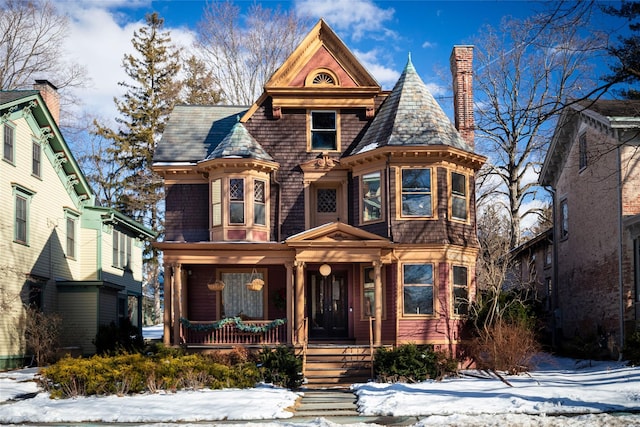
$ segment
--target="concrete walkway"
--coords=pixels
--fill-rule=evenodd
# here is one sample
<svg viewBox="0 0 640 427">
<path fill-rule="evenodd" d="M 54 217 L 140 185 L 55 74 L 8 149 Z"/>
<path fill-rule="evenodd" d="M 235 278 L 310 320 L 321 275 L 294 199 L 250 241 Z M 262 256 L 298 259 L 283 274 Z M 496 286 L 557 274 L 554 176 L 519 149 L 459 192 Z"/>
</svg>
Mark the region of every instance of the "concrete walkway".
<svg viewBox="0 0 640 427">
<path fill-rule="evenodd" d="M 418 422 L 419 418 L 415 417 L 371 416 L 364 416 L 359 414 L 357 407 L 357 397 L 349 390 L 345 388 L 334 388 L 330 389 L 301 389 L 304 394 L 295 409 L 294 416 L 286 420 L 289 422 L 301 422 L 310 421 L 320 418 L 325 418 L 336 424 L 349 424 L 364 423 L 375 424 L 385 426 L 407 426 L 412 425 Z"/>
</svg>

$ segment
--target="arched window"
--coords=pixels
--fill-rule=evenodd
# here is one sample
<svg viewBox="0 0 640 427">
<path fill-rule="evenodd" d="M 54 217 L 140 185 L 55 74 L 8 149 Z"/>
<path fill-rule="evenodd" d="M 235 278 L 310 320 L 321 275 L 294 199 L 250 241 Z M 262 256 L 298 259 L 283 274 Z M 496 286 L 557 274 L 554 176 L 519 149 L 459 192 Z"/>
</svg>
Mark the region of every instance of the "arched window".
<svg viewBox="0 0 640 427">
<path fill-rule="evenodd" d="M 329 74 L 324 72 L 319 72 L 321 73 L 316 74 L 312 82 L 315 85 L 335 85 L 335 82 L 333 77 Z"/>
</svg>

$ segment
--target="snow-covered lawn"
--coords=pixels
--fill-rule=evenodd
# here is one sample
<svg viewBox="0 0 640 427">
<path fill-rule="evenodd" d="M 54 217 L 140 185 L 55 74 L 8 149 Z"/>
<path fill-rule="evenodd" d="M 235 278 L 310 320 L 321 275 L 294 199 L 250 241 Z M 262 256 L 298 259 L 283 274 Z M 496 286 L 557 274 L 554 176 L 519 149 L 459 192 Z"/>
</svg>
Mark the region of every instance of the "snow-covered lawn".
<svg viewBox="0 0 640 427">
<path fill-rule="evenodd" d="M 529 374 L 505 377 L 512 387 L 495 378 L 470 370 L 467 375 L 438 382 L 430 381 L 414 384 L 354 384 L 353 389 L 358 397 L 359 412 L 363 415 L 415 416 L 421 420 L 415 426 L 438 425 L 483 426 L 640 426 L 640 414 L 620 413 L 640 411 L 640 369 L 617 362 L 578 362 L 569 359 L 549 358 L 539 368 Z M 288 420 L 294 414 L 286 408 L 292 407 L 300 394 L 266 385 L 244 390 L 209 390 L 151 394 L 122 397 L 116 396 L 53 400 L 43 391 L 32 398 L 20 399 L 21 395 L 39 392 L 34 379 L 36 369 L 0 373 L 0 424 L 58 422 L 78 422 L 195 423 L 210 422 L 210 426 L 219 420 L 255 420 L 266 420 L 257 424 L 265 426 L 333 426 L 332 422 L 323 419 L 307 422 Z M 604 412 L 618 412 L 615 416 Z"/>
</svg>

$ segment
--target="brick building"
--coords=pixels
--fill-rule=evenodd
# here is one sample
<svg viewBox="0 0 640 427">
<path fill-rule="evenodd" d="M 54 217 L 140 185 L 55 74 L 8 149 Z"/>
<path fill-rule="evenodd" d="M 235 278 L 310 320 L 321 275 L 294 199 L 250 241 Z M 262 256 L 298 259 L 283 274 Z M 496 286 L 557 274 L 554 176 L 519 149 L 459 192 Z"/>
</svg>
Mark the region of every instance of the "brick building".
<svg viewBox="0 0 640 427">
<path fill-rule="evenodd" d="M 554 268 L 553 303 L 557 344 L 577 337 L 583 340 L 594 340 L 606 347 L 611 356 L 616 356 L 623 346 L 625 336 L 636 330 L 639 318 L 640 258 L 640 139 L 640 101 L 583 101 L 565 108 L 558 123 L 538 181 L 552 189 L 554 206 Z"/>
</svg>

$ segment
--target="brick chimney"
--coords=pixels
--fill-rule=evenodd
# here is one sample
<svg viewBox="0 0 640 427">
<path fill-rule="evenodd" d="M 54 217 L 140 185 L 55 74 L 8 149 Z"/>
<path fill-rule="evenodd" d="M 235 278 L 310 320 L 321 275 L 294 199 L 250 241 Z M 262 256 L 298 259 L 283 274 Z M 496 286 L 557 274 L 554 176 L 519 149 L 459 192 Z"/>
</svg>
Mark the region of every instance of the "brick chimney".
<svg viewBox="0 0 640 427">
<path fill-rule="evenodd" d="M 53 118 L 56 124 L 59 125 L 60 113 L 60 98 L 57 87 L 47 80 L 36 80 L 36 82 L 33 86 L 35 90 L 38 90 Z"/>
<path fill-rule="evenodd" d="M 473 90 L 473 46 L 469 45 L 463 45 L 459 46 L 454 46 L 450 59 L 450 64 L 453 80 L 453 85 L 455 126 L 463 138 L 471 148 L 474 148 L 474 130 L 475 126 L 474 117 Z"/>
</svg>

